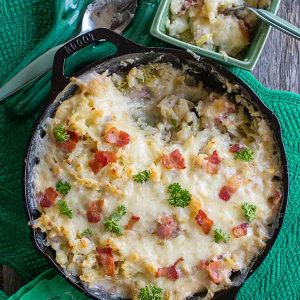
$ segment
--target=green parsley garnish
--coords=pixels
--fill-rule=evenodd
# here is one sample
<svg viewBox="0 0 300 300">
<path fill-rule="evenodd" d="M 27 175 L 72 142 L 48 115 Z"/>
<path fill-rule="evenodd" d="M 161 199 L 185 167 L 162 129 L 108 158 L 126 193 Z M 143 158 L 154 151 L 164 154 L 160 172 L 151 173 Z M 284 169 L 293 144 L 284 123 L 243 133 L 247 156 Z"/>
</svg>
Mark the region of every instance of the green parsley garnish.
<svg viewBox="0 0 300 300">
<path fill-rule="evenodd" d="M 58 203 L 58 205 L 60 213 L 61 214 L 65 215 L 71 219 L 73 217 L 73 213 L 71 209 L 68 206 L 66 202 L 67 201 L 61 200 L 59 200 Z"/>
<path fill-rule="evenodd" d="M 88 228 L 84 230 L 81 234 L 81 236 L 91 236 L 92 234 L 92 233 L 91 229 Z"/>
<path fill-rule="evenodd" d="M 67 193 L 69 192 L 71 188 L 71 184 L 70 183 L 66 181 L 64 182 L 61 180 L 59 180 L 56 184 L 56 191 L 63 195 L 69 194 Z"/>
<path fill-rule="evenodd" d="M 116 234 L 117 236 L 121 236 L 123 231 L 123 227 L 117 223 L 126 213 L 127 211 L 125 206 L 123 205 L 122 205 L 117 208 L 117 211 L 112 214 L 107 218 L 106 218 L 104 222 L 104 226 L 105 230 Z"/>
<path fill-rule="evenodd" d="M 227 243 L 229 241 L 230 237 L 230 236 L 221 229 L 215 229 L 214 232 L 214 239 L 216 243 L 218 243 L 222 242 Z"/>
<path fill-rule="evenodd" d="M 176 207 L 185 207 L 189 205 L 191 200 L 191 195 L 188 190 L 182 189 L 182 188 L 179 183 L 174 183 L 168 186 L 168 191 L 170 195 L 170 197 L 168 200 L 169 204 Z"/>
<path fill-rule="evenodd" d="M 141 289 L 138 297 L 139 300 L 162 300 L 163 298 L 162 292 L 163 292 L 162 288 L 157 287 L 152 284 L 150 284 L 145 287 Z"/>
<path fill-rule="evenodd" d="M 64 125 L 60 125 L 56 127 L 53 130 L 53 132 L 55 139 L 58 143 L 62 143 L 68 140 L 70 137 L 66 130 L 63 126 Z"/>
<path fill-rule="evenodd" d="M 151 173 L 149 172 L 151 171 L 146 170 L 141 172 L 140 172 L 137 174 L 133 176 L 134 181 L 140 183 L 145 183 L 149 178 Z"/>
<path fill-rule="evenodd" d="M 177 126 L 177 120 L 173 118 L 171 118 L 168 120 L 169 124 L 170 124 L 175 127 Z"/>
<path fill-rule="evenodd" d="M 241 207 L 243 212 L 244 217 L 250 222 L 252 222 L 256 217 L 256 208 L 258 208 L 254 205 L 250 203 L 246 202 L 244 203 L 243 203 Z"/>
<path fill-rule="evenodd" d="M 248 162 L 254 159 L 254 154 L 253 150 L 252 150 L 248 148 L 244 148 L 242 149 L 237 152 L 236 153 L 234 158 L 240 160 Z"/>
</svg>

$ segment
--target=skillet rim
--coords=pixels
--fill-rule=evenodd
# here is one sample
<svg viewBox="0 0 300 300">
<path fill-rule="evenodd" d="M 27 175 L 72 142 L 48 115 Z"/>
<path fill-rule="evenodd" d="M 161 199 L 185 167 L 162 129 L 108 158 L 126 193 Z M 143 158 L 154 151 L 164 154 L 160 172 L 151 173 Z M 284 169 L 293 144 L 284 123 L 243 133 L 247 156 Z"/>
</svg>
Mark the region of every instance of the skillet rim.
<svg viewBox="0 0 300 300">
<path fill-rule="evenodd" d="M 149 48 L 138 45 L 108 30 L 101 29 L 101 32 L 106 32 L 124 41 L 129 42 L 135 51 L 123 50 L 114 55 L 105 58 L 87 65 L 73 75 L 78 76 L 89 71 L 90 69 L 105 63 L 114 58 L 120 59 L 124 54 L 142 54 L 153 53 L 172 54 L 176 56 L 180 59 L 189 59 L 202 64 L 210 67 L 219 74 L 230 82 L 238 85 L 250 95 L 248 101 L 255 104 L 265 117 L 271 126 L 275 138 L 278 146 L 282 168 L 282 180 L 283 194 L 281 207 L 278 213 L 278 217 L 275 222 L 276 226 L 273 230 L 271 238 L 267 241 L 266 246 L 249 267 L 250 269 L 240 285 L 236 286 L 232 286 L 215 294 L 213 299 L 218 300 L 231 300 L 235 298 L 239 290 L 246 281 L 262 263 L 270 251 L 276 240 L 282 226 L 288 201 L 289 179 L 288 164 L 284 145 L 282 137 L 282 130 L 277 116 L 267 107 L 250 87 L 237 76 L 223 66 L 209 59 L 200 57 L 199 60 L 194 57 L 185 51 L 171 48 L 161 48 L 153 47 Z M 34 200 L 30 198 L 29 190 L 30 174 L 29 159 L 34 147 L 34 137 L 46 115 L 48 111 L 59 96 L 59 94 L 65 87 L 53 85 L 57 80 L 54 81 L 55 73 L 52 78 L 52 89 L 50 101 L 44 105 L 38 118 L 32 128 L 32 130 L 25 153 L 23 173 L 23 194 L 25 210 L 27 219 L 30 225 L 35 219 L 31 211 L 30 204 Z M 47 253 L 38 245 L 38 237 L 44 234 L 30 226 L 30 236 L 35 248 L 44 255 L 61 275 L 73 286 L 78 289 L 85 295 L 93 299 L 100 300 L 84 287 L 81 281 L 76 282 L 72 281 L 64 270 L 56 261 L 54 257 Z M 56 55 L 60 62 L 64 61 L 59 57 L 63 55 L 62 48 L 57 53 Z M 54 74 L 57 61 L 55 58 L 54 65 Z M 91 33 L 98 31 L 98 28 Z M 52 248 L 48 245 L 47 249 Z"/>
</svg>

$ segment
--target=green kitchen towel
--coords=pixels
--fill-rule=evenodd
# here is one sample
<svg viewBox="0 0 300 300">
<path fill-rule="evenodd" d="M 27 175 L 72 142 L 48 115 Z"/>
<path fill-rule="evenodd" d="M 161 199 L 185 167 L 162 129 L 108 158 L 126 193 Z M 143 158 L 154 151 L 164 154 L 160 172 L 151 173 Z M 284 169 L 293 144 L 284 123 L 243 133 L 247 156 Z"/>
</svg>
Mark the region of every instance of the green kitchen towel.
<svg viewBox="0 0 300 300">
<path fill-rule="evenodd" d="M 43 273 L 28 284 L 20 289 L 19 291 L 7 299 L 6 300 L 33 300 L 37 299 L 42 300 L 87 300 L 88 298 L 82 294 L 82 293 L 75 289 L 69 284 L 60 276 L 58 276 L 54 270 L 50 270 Z M 0 300 L 5 300 L 0 298 Z"/>
<path fill-rule="evenodd" d="M 39 108 L 47 99 L 51 76 L 50 71 L 33 85 L 11 97 L 5 105 L 0 106 L 0 263 L 10 265 L 26 280 L 32 279 L 50 267 L 49 263 L 33 249 L 25 216 L 22 195 L 22 175 L 23 159 L 27 142 Z M 299 193 L 300 183 L 300 96 L 287 92 L 271 91 L 262 86 L 250 73 L 239 69 L 232 70 L 254 90 L 267 106 L 276 113 L 281 123 L 284 142 L 288 158 L 290 174 L 290 191 L 289 202 L 283 226 L 274 246 L 261 266 L 246 282 L 239 293 L 238 299 L 279 299 L 292 300 L 300 299 L 300 241 L 299 237 L 300 211 Z M 43 51 L 74 35 L 80 13 L 86 5 L 88 1 L 80 0 L 0 0 L 0 84 L 15 73 L 13 69 L 20 63 L 18 70 L 26 64 L 22 62 L 23 57 L 27 63 Z M 71 294 L 53 296 L 53 292 L 67 291 L 74 294 L 70 299 L 85 299 L 54 271 L 50 271 L 25 287 L 13 299 L 65 299 Z M 155 0 L 140 0 L 136 16 L 124 35 L 129 38 L 144 45 L 158 46 L 163 44 L 149 35 L 149 29 L 159 1 Z M 75 67 L 96 59 L 113 49 L 108 45 L 86 48 L 69 59 L 67 71 L 72 71 Z"/>
</svg>

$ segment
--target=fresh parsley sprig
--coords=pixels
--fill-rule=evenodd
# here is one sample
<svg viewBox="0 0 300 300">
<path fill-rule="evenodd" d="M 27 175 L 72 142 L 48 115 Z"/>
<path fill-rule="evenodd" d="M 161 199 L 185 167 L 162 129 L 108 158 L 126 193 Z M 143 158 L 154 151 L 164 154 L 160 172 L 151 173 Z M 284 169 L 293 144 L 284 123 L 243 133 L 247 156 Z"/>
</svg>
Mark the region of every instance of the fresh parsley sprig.
<svg viewBox="0 0 300 300">
<path fill-rule="evenodd" d="M 178 126 L 177 125 L 177 120 L 173 118 L 170 118 L 168 121 L 168 123 L 174 127 Z"/>
<path fill-rule="evenodd" d="M 169 199 L 168 200 L 169 204 L 176 207 L 183 207 L 183 208 L 189 205 L 191 200 L 191 195 L 188 190 L 183 189 L 180 185 L 179 183 L 172 183 L 172 184 L 168 186 L 168 191 L 170 195 Z"/>
<path fill-rule="evenodd" d="M 60 214 L 66 215 L 67 217 L 71 219 L 73 217 L 73 213 L 71 209 L 68 206 L 66 202 L 67 201 L 61 200 L 59 200 L 58 203 L 57 202 L 59 208 Z"/>
<path fill-rule="evenodd" d="M 147 182 L 150 177 L 151 173 L 149 172 L 151 171 L 145 170 L 141 172 L 140 172 L 133 176 L 134 181 L 139 183 L 143 183 Z"/>
<path fill-rule="evenodd" d="M 256 217 L 256 211 L 257 207 L 253 204 L 246 202 L 244 203 L 243 203 L 241 207 L 243 212 L 244 217 L 250 222 L 252 222 Z"/>
<path fill-rule="evenodd" d="M 63 125 L 60 125 L 56 127 L 53 130 L 53 132 L 55 139 L 58 143 L 62 143 L 68 140 L 69 140 L 70 136 L 67 132 Z"/>
<path fill-rule="evenodd" d="M 92 234 L 92 232 L 90 228 L 85 229 L 80 235 L 83 236 L 88 237 L 86 236 L 91 236 Z"/>
<path fill-rule="evenodd" d="M 63 195 L 69 194 L 67 193 L 69 192 L 71 188 L 71 184 L 70 183 L 66 181 L 64 182 L 61 180 L 59 180 L 56 184 L 56 191 Z"/>
<path fill-rule="evenodd" d="M 249 148 L 243 148 L 237 152 L 236 153 L 234 158 L 240 160 L 247 162 L 248 162 L 254 159 L 254 154 L 253 150 L 252 150 Z"/>
<path fill-rule="evenodd" d="M 230 237 L 230 236 L 221 229 L 215 229 L 214 232 L 214 238 L 215 242 L 219 244 L 221 242 L 227 243 L 229 241 Z"/>
<path fill-rule="evenodd" d="M 140 294 L 139 292 L 138 299 L 141 300 L 162 300 L 163 298 L 163 289 L 155 286 L 156 285 L 150 284 L 144 287 L 145 288 L 140 289 Z"/>
<path fill-rule="evenodd" d="M 123 232 L 123 227 L 117 223 L 117 222 L 121 220 L 122 217 L 126 214 L 127 210 L 125 206 L 123 205 L 122 205 L 117 208 L 117 211 L 112 214 L 107 218 L 106 218 L 104 222 L 104 226 L 105 230 L 116 234 L 117 236 L 121 236 Z"/>
</svg>

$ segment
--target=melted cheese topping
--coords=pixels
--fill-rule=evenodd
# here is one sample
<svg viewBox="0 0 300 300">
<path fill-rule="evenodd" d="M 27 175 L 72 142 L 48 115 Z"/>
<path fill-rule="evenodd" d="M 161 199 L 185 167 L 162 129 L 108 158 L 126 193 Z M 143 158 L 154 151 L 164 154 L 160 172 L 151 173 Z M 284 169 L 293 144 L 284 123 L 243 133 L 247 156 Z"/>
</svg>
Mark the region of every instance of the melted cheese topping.
<svg viewBox="0 0 300 300">
<path fill-rule="evenodd" d="M 247 9 L 241 10 L 229 11 L 233 8 L 243 6 L 245 2 L 251 6 L 262 8 L 268 8 L 270 4 L 270 0 L 196 0 L 171 0 L 170 11 L 170 18 L 167 25 L 170 35 L 184 41 L 206 49 L 212 50 L 236 57 L 244 49 L 250 44 L 250 36 L 257 21 L 255 15 Z"/>
<path fill-rule="evenodd" d="M 56 252 L 56 260 L 66 271 L 78 276 L 85 283 L 91 287 L 101 287 L 126 297 L 137 299 L 140 289 L 150 282 L 163 289 L 163 299 L 183 299 L 205 289 L 209 290 L 207 298 L 212 297 L 215 292 L 231 285 L 230 276 L 233 270 L 245 270 L 252 260 L 263 248 L 268 237 L 268 225 L 278 214 L 270 200 L 281 185 L 274 180 L 274 176 L 280 176 L 280 163 L 274 149 L 273 135 L 265 120 L 240 96 L 231 96 L 231 103 L 228 94 L 220 95 L 210 91 L 183 72 L 175 69 L 167 64 L 135 67 L 126 75 L 91 74 L 87 79 L 72 79 L 79 87 L 76 94 L 60 105 L 53 119 L 49 120 L 48 126 L 39 155 L 41 161 L 35 168 L 35 189 L 38 194 L 50 187 L 54 188 L 58 180 L 69 181 L 72 189 L 64 196 L 59 194 L 53 205 L 47 208 L 39 206 L 42 214 L 35 225 L 47 234 L 47 241 Z M 103 221 L 115 211 L 119 205 L 125 205 L 127 213 L 118 223 L 124 228 L 133 215 L 141 217 L 131 230 L 123 230 L 121 237 L 105 230 Z M 79 135 L 79 140 L 71 154 L 63 152 L 54 138 L 53 129 L 61 124 Z M 190 204 L 185 208 L 171 206 L 168 201 L 168 186 L 176 181 L 193 196 Z M 257 206 L 256 219 L 250 224 L 246 236 L 235 238 L 232 233 L 232 228 L 247 221 L 243 215 L 241 206 L 245 201 Z M 106 276 L 98 258 L 96 247 L 111 247 L 116 268 L 114 277 Z M 98 150 L 116 152 L 117 162 L 108 164 L 95 174 L 89 164 Z M 176 235 L 163 240 L 157 233 L 157 226 L 161 216 L 172 216 L 178 226 Z M 130 143 L 119 148 L 107 142 L 105 136 L 112 126 L 130 135 Z M 161 156 L 170 154 L 177 148 L 185 161 L 186 169 L 168 169 L 162 164 Z M 246 145 L 254 151 L 254 159 L 249 162 L 238 160 L 229 150 L 230 146 L 237 143 Z M 89 223 L 86 214 L 89 203 L 98 199 L 103 199 L 102 220 L 97 223 Z M 200 261 L 218 261 L 222 264 L 220 284 L 214 283 L 206 268 L 200 267 Z M 228 202 L 221 200 L 219 194 L 221 187 L 231 182 L 238 177 L 241 185 Z M 184 259 L 176 265 L 181 277 L 175 281 L 164 277 L 156 277 L 157 270 L 174 264 L 180 258 Z M 209 234 L 205 234 L 194 218 L 201 208 L 215 224 Z M 221 160 L 217 172 L 213 174 L 207 171 L 206 163 L 215 150 Z M 227 243 L 215 243 L 213 231 L 219 227 L 231 237 Z M 64 199 L 74 215 L 71 219 L 59 212 L 58 199 Z M 133 175 L 148 169 L 151 177 L 144 183 L 134 182 Z M 91 236 L 83 237 L 82 232 L 87 229 L 91 230 Z"/>
</svg>

